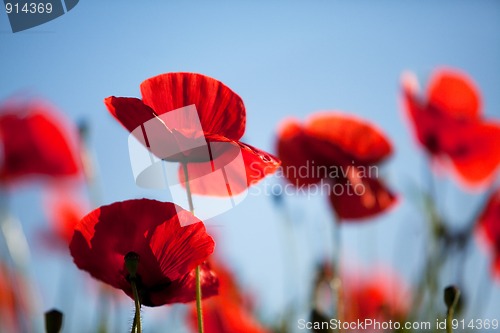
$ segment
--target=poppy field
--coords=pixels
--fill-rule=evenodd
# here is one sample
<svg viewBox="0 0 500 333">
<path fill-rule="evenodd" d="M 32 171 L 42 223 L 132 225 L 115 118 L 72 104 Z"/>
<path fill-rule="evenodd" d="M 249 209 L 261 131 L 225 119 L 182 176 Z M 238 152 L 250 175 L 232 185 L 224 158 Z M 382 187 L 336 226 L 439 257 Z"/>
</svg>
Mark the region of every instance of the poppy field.
<svg viewBox="0 0 500 333">
<path fill-rule="evenodd" d="M 386 2 L 325 2 L 225 3 L 95 2 L 81 1 L 60 9 L 64 15 L 35 23 L 16 21 L 18 31 L 9 27 L 14 18 L 0 13 L 0 278 L 0 333 L 115 332 L 243 333 L 456 332 L 500 332 L 500 34 L 500 5 L 494 1 Z"/>
</svg>

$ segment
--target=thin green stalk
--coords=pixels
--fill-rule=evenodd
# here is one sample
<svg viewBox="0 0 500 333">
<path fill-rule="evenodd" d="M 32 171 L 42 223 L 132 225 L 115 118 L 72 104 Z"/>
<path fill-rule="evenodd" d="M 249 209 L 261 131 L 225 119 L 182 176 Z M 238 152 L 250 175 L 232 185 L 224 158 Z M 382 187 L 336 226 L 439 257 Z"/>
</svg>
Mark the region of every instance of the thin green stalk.
<svg viewBox="0 0 500 333">
<path fill-rule="evenodd" d="M 202 302 L 202 294 L 200 272 L 200 266 L 197 266 L 195 270 L 196 292 L 196 307 L 197 313 L 198 333 L 203 333 L 204 331 L 203 323 Z M 194 208 L 192 199 L 192 195 L 189 183 L 188 170 L 187 163 L 182 163 L 183 170 L 184 174 L 184 178 L 187 196 L 190 212 L 194 215 Z"/>
<path fill-rule="evenodd" d="M 286 332 L 290 331 L 290 324 L 295 316 L 295 314 L 298 310 L 296 301 L 294 296 L 290 296 L 290 291 L 300 284 L 298 280 L 298 275 L 292 273 L 298 271 L 296 258 L 298 258 L 297 242 L 294 229 L 293 221 L 287 206 L 286 199 L 283 195 L 275 198 L 277 209 L 280 214 L 284 230 L 282 244 L 285 255 L 285 276 L 286 278 L 283 284 L 283 296 L 286 300 L 286 307 L 281 317 L 281 323 L 282 331 Z"/>
<path fill-rule="evenodd" d="M 187 195 L 188 203 L 190 212 L 193 214 L 194 214 L 194 208 L 192 199 L 192 195 L 189 183 L 187 163 L 182 163 L 183 170 L 184 174 L 184 178 Z"/>
<path fill-rule="evenodd" d="M 334 308 L 333 315 L 339 320 L 343 321 L 344 313 L 344 305 L 342 291 L 342 282 L 340 273 L 341 247 L 341 237 L 340 222 L 338 216 L 335 214 L 333 230 L 333 248 L 332 263 L 333 277 L 330 283 L 330 287 L 332 291 L 335 298 L 333 302 Z M 342 332 L 340 328 L 338 332 Z"/>
<path fill-rule="evenodd" d="M 137 326 L 137 319 L 134 313 L 133 323 L 132 326 L 131 333 L 136 333 L 137 331 L 136 332 Z"/>
<path fill-rule="evenodd" d="M 446 329 L 447 333 L 453 333 L 452 321 L 454 316 L 454 313 L 460 297 L 460 292 L 461 291 L 457 290 L 452 304 L 448 308 L 447 312 L 446 325 Z"/>
<path fill-rule="evenodd" d="M 141 305 L 137 285 L 137 274 L 140 258 L 138 254 L 134 252 L 130 252 L 125 255 L 125 266 L 129 274 L 127 278 L 130 282 L 134 300 L 135 306 L 135 313 L 131 333 L 142 333 L 141 323 L 140 312 Z"/>
<path fill-rule="evenodd" d="M 139 297 L 135 280 L 132 280 L 131 283 L 134 299 L 135 307 L 135 311 L 134 322 L 133 324 L 131 333 L 142 333 L 140 311 L 141 303 L 140 305 Z"/>
<path fill-rule="evenodd" d="M 200 276 L 200 266 L 196 266 L 196 303 L 197 315 L 198 329 L 199 333 L 203 333 L 204 330 L 203 325 L 202 300 L 202 294 Z"/>
</svg>

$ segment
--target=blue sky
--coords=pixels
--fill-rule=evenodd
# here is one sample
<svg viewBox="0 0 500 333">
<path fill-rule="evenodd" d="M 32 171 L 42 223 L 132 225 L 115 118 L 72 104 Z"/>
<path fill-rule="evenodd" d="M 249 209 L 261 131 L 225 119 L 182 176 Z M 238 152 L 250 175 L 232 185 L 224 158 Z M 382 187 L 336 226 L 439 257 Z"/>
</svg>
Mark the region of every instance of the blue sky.
<svg viewBox="0 0 500 333">
<path fill-rule="evenodd" d="M 343 229 L 343 253 L 357 265 L 370 265 L 378 262 L 396 266 L 409 281 L 414 277 L 416 267 L 423 258 L 423 250 L 419 241 L 424 233 L 422 218 L 411 201 L 412 184 L 423 185 L 425 161 L 401 115 L 399 100 L 399 78 L 404 70 L 413 70 L 424 83 L 434 68 L 444 65 L 465 70 L 476 82 L 482 92 L 484 111 L 488 117 L 500 119 L 500 4 L 494 1 L 380 1 L 375 5 L 369 1 L 343 2 L 337 1 L 217 2 L 208 4 L 200 1 L 186 4 L 156 1 L 101 1 L 81 0 L 76 8 L 56 20 L 24 32 L 11 33 L 6 14 L 0 12 L 0 99 L 26 92 L 47 98 L 56 105 L 73 121 L 87 120 L 91 127 L 91 147 L 99 164 L 103 204 L 138 197 L 168 199 L 168 193 L 141 189 L 135 186 L 130 167 L 127 143 L 128 134 L 107 112 L 102 101 L 107 95 L 140 97 L 139 84 L 146 78 L 169 71 L 189 71 L 209 75 L 225 83 L 242 97 L 247 109 L 247 128 L 244 141 L 273 153 L 276 128 L 281 120 L 291 116 L 303 119 L 312 112 L 322 110 L 343 110 L 369 119 L 383 129 L 394 143 L 395 153 L 382 169 L 392 187 L 402 194 L 402 202 L 395 210 L 375 220 L 359 225 L 346 225 Z M 208 224 L 220 237 L 218 251 L 231 262 L 246 287 L 257 292 L 260 297 L 262 315 L 268 320 L 275 319 L 287 297 L 281 287 L 285 279 L 284 266 L 289 254 L 283 252 L 283 222 L 270 197 L 249 197 L 242 204 Z M 294 221 L 298 258 L 296 277 L 304 285 L 310 277 L 307 273 L 313 261 L 321 257 L 328 242 L 330 217 L 324 197 L 308 199 L 294 197 L 286 200 Z M 441 211 L 459 224 L 479 203 L 478 197 L 465 194 L 448 179 L 439 179 L 439 189 L 448 196 L 439 202 Z M 44 219 L 39 208 L 40 195 L 37 190 L 24 189 L 13 195 L 11 206 L 24 223 L 28 235 L 32 240 Z M 58 285 L 48 272 L 35 265 L 32 275 L 46 289 L 43 306 L 59 305 L 53 291 Z M 469 271 L 487 269 L 487 258 L 475 248 Z M 69 260 L 62 266 L 57 258 L 49 262 L 52 267 L 71 267 Z M 500 313 L 490 306 L 487 313 L 500 319 Z M 492 292 L 497 300 L 500 295 L 498 282 Z M 47 253 L 38 258 L 43 264 Z M 447 278 L 452 279 L 450 267 Z"/>
</svg>

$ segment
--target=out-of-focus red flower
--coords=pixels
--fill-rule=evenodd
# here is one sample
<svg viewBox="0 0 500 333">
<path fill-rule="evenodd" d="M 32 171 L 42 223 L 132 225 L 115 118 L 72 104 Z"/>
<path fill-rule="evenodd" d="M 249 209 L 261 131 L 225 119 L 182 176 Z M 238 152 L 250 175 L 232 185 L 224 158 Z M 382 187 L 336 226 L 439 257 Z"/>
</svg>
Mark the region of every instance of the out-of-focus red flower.
<svg viewBox="0 0 500 333">
<path fill-rule="evenodd" d="M 387 269 L 383 270 L 379 270 L 375 269 L 362 275 L 350 273 L 343 274 L 342 281 L 342 291 L 344 306 L 344 321 L 355 322 L 358 320 L 373 319 L 379 322 L 398 321 L 402 321 L 408 314 L 410 310 L 411 300 L 410 292 L 398 275 L 394 273 L 389 273 Z M 373 330 L 375 333 L 379 330 Z"/>
<path fill-rule="evenodd" d="M 331 111 L 315 114 L 304 125 L 295 120 L 287 120 L 280 127 L 277 146 L 278 155 L 282 162 L 284 174 L 291 183 L 300 188 L 319 183 L 320 190 L 328 190 L 331 204 L 339 217 L 345 219 L 358 219 L 370 217 L 386 210 L 395 203 L 396 197 L 384 184 L 378 177 L 378 164 L 385 160 L 392 152 L 392 147 L 389 141 L 381 131 L 366 121 L 340 112 Z"/>
<path fill-rule="evenodd" d="M 215 275 L 204 262 L 213 251 L 215 246 L 213 239 L 206 233 L 205 226 L 193 215 L 174 204 L 145 199 L 140 199 L 114 203 L 97 209 L 85 216 L 76 227 L 70 246 L 70 250 L 76 264 L 79 268 L 87 271 L 95 278 L 124 291 L 129 297 L 133 296 L 124 259 L 128 253 L 133 252 L 139 255 L 138 279 L 137 283 L 142 305 L 157 306 L 173 303 L 194 301 L 195 297 L 195 267 L 201 264 L 201 282 L 204 298 L 217 294 L 218 281 Z M 190 221 L 189 225 L 181 227 L 179 220 Z"/>
<path fill-rule="evenodd" d="M 4 266 L 0 262 L 0 317 L 2 324 L 2 326 L 5 325 L 4 329 L 5 329 L 9 332 L 14 331 L 14 328 L 17 327 L 17 316 L 16 301 L 15 290 L 14 286 L 10 285 L 9 283 L 11 280 L 8 272 Z"/>
<path fill-rule="evenodd" d="M 219 295 L 212 298 L 205 302 L 203 307 L 204 329 L 206 333 L 266 333 L 271 331 L 264 328 L 255 318 L 252 314 L 252 310 L 247 296 L 240 291 L 233 276 L 225 267 L 218 265 L 211 265 L 219 278 L 220 284 Z M 189 314 L 189 323 L 193 332 L 197 332 L 197 320 L 196 309 L 193 305 Z"/>
<path fill-rule="evenodd" d="M 492 194 L 487 203 L 485 208 L 478 221 L 477 228 L 481 243 L 487 246 L 492 253 L 493 257 L 493 272 L 496 277 L 500 278 L 500 187 Z"/>
<path fill-rule="evenodd" d="M 63 118 L 53 107 L 44 102 L 38 101 L 28 102 L 8 102 L 0 107 L 0 182 L 7 183 L 19 180 L 28 176 L 40 175 L 56 177 L 69 176 L 74 176 L 78 174 L 80 169 L 80 164 L 74 149 L 75 143 L 68 131 L 68 127 Z"/>
<path fill-rule="evenodd" d="M 28 301 L 25 286 L 25 281 L 22 276 L 20 276 L 0 262 L 0 321 L 2 328 L 2 332 L 18 332 L 21 330 L 20 323 L 22 316 L 28 314 Z"/>
<path fill-rule="evenodd" d="M 449 69 L 439 69 L 433 74 L 428 87 L 426 97 L 419 96 L 418 82 L 413 74 L 408 73 L 402 77 L 403 93 L 405 110 L 417 139 L 435 161 L 446 166 L 451 165 L 451 170 L 455 172 L 461 182 L 470 187 L 489 183 L 493 177 L 500 164 L 500 123 L 482 119 L 481 104 L 479 91 L 469 76 L 457 70 Z"/>
<path fill-rule="evenodd" d="M 246 112 L 242 99 L 228 87 L 214 79 L 200 74 L 190 73 L 167 73 L 145 80 L 141 85 L 142 100 L 135 98 L 109 97 L 104 100 L 110 113 L 125 127 L 131 132 L 155 117 L 159 121 L 156 127 L 161 133 L 148 133 L 151 142 L 157 134 L 166 143 L 156 150 L 147 142 L 142 142 L 163 160 L 162 152 L 169 150 L 167 145 L 175 145 L 181 147 L 189 147 L 201 138 L 205 140 L 208 146 L 187 149 L 174 156 L 169 156 L 167 160 L 187 163 L 189 178 L 195 179 L 226 165 L 241 152 L 244 163 L 244 167 L 237 167 L 232 174 L 231 184 L 231 195 L 240 193 L 277 169 L 280 163 L 274 156 L 239 141 L 245 132 Z M 197 194 L 228 196 L 227 184 L 213 184 L 193 183 L 190 190 Z M 165 124 L 159 117 L 172 111 L 195 104 L 202 131 L 197 127 L 198 119 L 193 119 L 179 112 Z M 184 175 L 180 171 L 181 183 L 184 183 Z M 206 154 L 206 148 L 210 146 L 210 155 Z"/>
<path fill-rule="evenodd" d="M 84 200 L 80 198 L 77 194 L 73 193 L 69 190 L 62 188 L 57 188 L 57 189 L 46 192 L 44 196 L 44 206 L 47 219 L 50 225 L 50 230 L 44 230 L 43 236 L 45 240 L 48 241 L 50 247 L 64 248 L 67 252 L 67 248 L 73 236 L 74 230 L 79 221 L 84 217 L 87 205 Z"/>
</svg>

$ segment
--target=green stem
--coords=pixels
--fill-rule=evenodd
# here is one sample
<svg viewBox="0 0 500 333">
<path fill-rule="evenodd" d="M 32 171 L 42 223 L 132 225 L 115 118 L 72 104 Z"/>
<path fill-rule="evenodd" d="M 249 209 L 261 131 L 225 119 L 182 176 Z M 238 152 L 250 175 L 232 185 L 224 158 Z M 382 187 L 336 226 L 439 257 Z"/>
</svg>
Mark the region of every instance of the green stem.
<svg viewBox="0 0 500 333">
<path fill-rule="evenodd" d="M 182 163 L 183 170 L 184 174 L 184 178 L 187 195 L 188 202 L 189 206 L 189 209 L 192 214 L 194 214 L 194 208 L 192 199 L 192 195 L 189 183 L 187 163 Z"/>
<path fill-rule="evenodd" d="M 453 333 L 452 322 L 454 315 L 454 313 L 460 297 L 460 291 L 457 291 L 457 292 L 453 301 L 453 304 L 448 308 L 447 312 L 446 325 L 446 329 L 447 333 Z"/>
<path fill-rule="evenodd" d="M 200 276 L 200 266 L 196 266 L 196 307 L 197 311 L 198 329 L 199 333 L 203 333 L 204 330 L 203 325 L 202 301 L 202 294 Z"/>
<path fill-rule="evenodd" d="M 136 333 L 137 331 L 136 332 L 137 323 L 137 319 L 134 314 L 133 324 L 132 325 L 131 333 Z"/>
<path fill-rule="evenodd" d="M 341 255 L 341 231 L 340 229 L 341 225 L 338 217 L 335 213 L 334 219 L 333 234 L 333 256 L 332 254 L 333 261 L 332 263 L 333 277 L 330 283 L 330 287 L 334 295 L 335 300 L 333 303 L 335 308 L 333 313 L 335 317 L 339 320 L 343 321 L 344 313 L 344 305 L 342 291 L 342 283 L 340 271 L 341 269 L 340 265 Z M 339 332 L 343 332 L 342 331 L 339 327 Z"/>
<path fill-rule="evenodd" d="M 134 298 L 135 306 L 135 311 L 134 324 L 133 324 L 131 333 L 134 333 L 134 328 L 136 329 L 135 332 L 140 333 L 142 333 L 141 322 L 140 313 L 140 309 L 141 305 L 139 299 L 137 288 L 135 281 L 136 280 L 132 280 L 131 283 Z"/>
<path fill-rule="evenodd" d="M 203 333 L 204 331 L 203 323 L 202 302 L 202 294 L 200 272 L 200 266 L 197 266 L 195 270 L 195 275 L 196 287 L 195 285 L 196 293 L 196 307 L 197 313 L 198 333 Z M 189 183 L 188 170 L 187 163 L 182 163 L 183 170 L 184 174 L 184 178 L 188 201 L 190 212 L 194 215 L 194 208 L 192 199 L 192 195 Z"/>
</svg>

